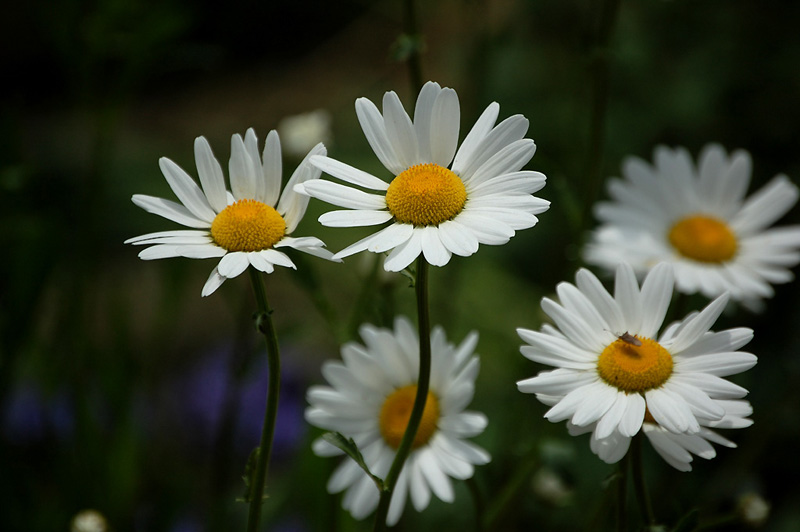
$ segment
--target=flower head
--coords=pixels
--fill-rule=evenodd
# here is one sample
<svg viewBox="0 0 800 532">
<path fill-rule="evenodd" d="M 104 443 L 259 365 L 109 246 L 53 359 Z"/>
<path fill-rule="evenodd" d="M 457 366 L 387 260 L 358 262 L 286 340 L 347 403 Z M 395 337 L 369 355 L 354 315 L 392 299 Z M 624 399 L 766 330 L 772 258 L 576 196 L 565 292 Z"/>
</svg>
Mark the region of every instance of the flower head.
<svg viewBox="0 0 800 532">
<path fill-rule="evenodd" d="M 630 158 L 624 162 L 622 171 L 625 179 L 612 179 L 607 187 L 612 201 L 599 203 L 594 211 L 602 224 L 593 234 L 584 254 L 587 261 L 611 269 L 621 262 L 628 262 L 641 275 L 660 261 L 674 264 L 677 289 L 684 293 L 700 293 L 712 299 L 727 291 L 733 299 L 754 305 L 763 298 L 773 296 L 772 283 L 786 283 L 794 277 L 788 269 L 800 262 L 800 226 L 768 228 L 791 209 L 798 199 L 798 188 L 783 175 L 777 176 L 760 190 L 745 198 L 750 179 L 751 159 L 747 151 L 739 150 L 728 155 L 720 145 L 710 144 L 701 152 L 696 168 L 685 148 L 656 147 L 653 166 L 638 158 Z"/>
<path fill-rule="evenodd" d="M 238 134 L 232 135 L 229 167 L 231 192 L 226 190 L 222 169 L 205 137 L 195 139 L 195 158 L 202 188 L 182 169 L 168 158 L 160 158 L 159 165 L 169 185 L 181 203 L 151 196 L 137 194 L 132 197 L 134 203 L 145 210 L 194 229 L 157 232 L 129 239 L 125 243 L 150 246 L 139 253 L 140 258 L 147 260 L 171 257 L 206 258 L 221 258 L 202 290 L 203 297 L 212 294 L 226 279 L 236 277 L 250 265 L 263 272 L 271 273 L 276 265 L 295 268 L 294 262 L 278 248 L 291 248 L 331 260 L 333 255 L 324 248 L 324 242 L 314 237 L 290 237 L 305 213 L 309 198 L 294 192 L 294 185 L 320 178 L 321 171 L 309 164 L 308 159 L 315 155 L 323 155 L 327 152 L 322 144 L 316 145 L 293 173 L 281 195 L 282 166 L 280 140 L 275 130 L 268 134 L 263 153 L 259 155 L 257 136 L 251 127 L 243 138 Z"/>
<path fill-rule="evenodd" d="M 383 114 L 365 97 L 355 101 L 358 119 L 370 145 L 382 163 L 395 177 L 389 182 L 325 156 L 312 157 L 312 164 L 342 181 L 375 192 L 369 192 L 323 179 L 296 187 L 298 191 L 347 209 L 324 213 L 319 220 L 323 225 L 335 227 L 374 226 L 391 222 L 388 226 L 340 251 L 334 256 L 341 258 L 366 250 L 378 253 L 391 251 L 384 265 L 387 271 L 401 271 L 422 253 L 430 264 L 442 266 L 448 263 L 452 255 L 469 256 L 476 252 L 480 244 L 503 245 L 519 230 L 531 227 L 538 222 L 536 215 L 549 209 L 549 202 L 532 196 L 545 185 L 545 176 L 538 172 L 520 170 L 536 152 L 533 140 L 524 138 L 529 122 L 521 115 L 515 115 L 494 126 L 500 109 L 497 103 L 489 105 L 459 147 L 460 108 L 456 91 L 428 81 L 420 91 L 412 122 L 395 92 L 386 92 L 383 101 Z"/>
<path fill-rule="evenodd" d="M 596 439 L 603 440 L 614 434 L 629 438 L 641 429 L 648 414 L 656 424 L 674 434 L 698 434 L 702 427 L 723 419 L 727 413 L 718 400 L 739 399 L 748 393 L 745 389 L 722 378 L 748 369 L 756 363 L 756 356 L 738 350 L 752 338 L 752 330 L 743 327 L 714 333 L 709 330 L 727 304 L 727 293 L 712 301 L 705 309 L 671 325 L 658 335 L 673 292 L 673 270 L 669 264 L 659 264 L 650 271 L 640 288 L 630 265 L 622 264 L 617 268 L 614 296 L 610 295 L 589 270 L 580 270 L 576 276 L 576 285 L 564 282 L 557 287 L 560 304 L 548 298 L 542 299 L 542 310 L 555 321 L 555 327 L 546 324 L 540 332 L 518 328 L 518 333 L 528 345 L 521 347 L 522 354 L 531 360 L 558 368 L 518 382 L 519 391 L 536 394 L 542 402 L 552 406 L 544 416 L 554 422 L 568 420 L 578 428 L 593 425 Z"/>
<path fill-rule="evenodd" d="M 393 331 L 365 325 L 359 331 L 365 345 L 350 342 L 341 348 L 343 363 L 329 361 L 323 365 L 322 372 L 330 386 L 313 386 L 308 392 L 309 407 L 305 417 L 311 424 L 353 438 L 371 471 L 382 478 L 388 472 L 407 425 L 415 398 L 419 358 L 418 338 L 410 322 L 404 318 L 397 318 Z M 443 501 L 453 502 L 454 493 L 450 478 L 466 479 L 472 476 L 474 465 L 488 464 L 489 454 L 464 439 L 481 434 L 488 422 L 483 414 L 464 410 L 472 399 L 480 362 L 473 352 L 477 342 L 477 334 L 473 332 L 458 346 L 448 343 L 442 328 L 435 327 L 431 335 L 431 382 L 422 420 L 410 453 L 392 494 L 387 520 L 390 526 L 399 521 L 408 495 L 418 512 L 427 507 L 432 492 Z M 347 459 L 334 472 L 328 484 L 328 491 L 334 493 L 347 490 L 342 505 L 358 519 L 364 518 L 376 508 L 380 494 L 373 482 L 354 461 Z M 314 451 L 321 456 L 340 455 L 340 451 L 320 438 L 314 442 Z"/>
</svg>

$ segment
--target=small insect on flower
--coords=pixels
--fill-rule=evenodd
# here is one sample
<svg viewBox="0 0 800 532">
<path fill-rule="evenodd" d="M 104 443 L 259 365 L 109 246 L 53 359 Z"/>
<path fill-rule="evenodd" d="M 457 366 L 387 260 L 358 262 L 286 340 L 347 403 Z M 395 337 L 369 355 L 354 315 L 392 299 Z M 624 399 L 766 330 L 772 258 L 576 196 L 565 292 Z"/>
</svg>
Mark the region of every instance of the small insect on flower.
<svg viewBox="0 0 800 532">
<path fill-rule="evenodd" d="M 636 346 L 642 346 L 642 342 L 636 337 L 630 334 L 626 330 L 622 335 L 618 335 L 618 338 L 629 344 Z"/>
<path fill-rule="evenodd" d="M 626 331 L 620 335 L 616 333 L 612 333 L 620 340 L 637 347 L 642 346 L 642 342 L 636 336 L 632 335 L 627 331 Z"/>
</svg>

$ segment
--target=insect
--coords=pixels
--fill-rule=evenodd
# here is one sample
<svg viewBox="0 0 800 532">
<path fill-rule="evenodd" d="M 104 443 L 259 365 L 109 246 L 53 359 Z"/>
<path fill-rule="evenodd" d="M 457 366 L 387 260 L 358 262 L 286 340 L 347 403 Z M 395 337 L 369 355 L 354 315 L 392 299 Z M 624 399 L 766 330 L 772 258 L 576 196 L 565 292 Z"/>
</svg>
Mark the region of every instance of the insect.
<svg viewBox="0 0 800 532">
<path fill-rule="evenodd" d="M 622 335 L 618 335 L 617 338 L 629 344 L 636 346 L 642 346 L 642 341 L 637 338 L 633 335 L 629 334 L 626 330 Z"/>
</svg>

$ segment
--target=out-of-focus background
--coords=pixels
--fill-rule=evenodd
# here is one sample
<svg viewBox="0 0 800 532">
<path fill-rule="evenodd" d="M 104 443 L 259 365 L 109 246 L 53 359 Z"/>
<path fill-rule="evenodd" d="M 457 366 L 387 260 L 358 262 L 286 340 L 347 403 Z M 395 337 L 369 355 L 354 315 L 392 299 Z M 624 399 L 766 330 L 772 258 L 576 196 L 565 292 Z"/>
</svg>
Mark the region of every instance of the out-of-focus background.
<svg viewBox="0 0 800 532">
<path fill-rule="evenodd" d="M 204 134 L 226 169 L 231 135 L 253 126 L 262 140 L 272 128 L 282 127 L 285 178 L 303 156 L 292 147 L 290 116 L 316 111 L 331 155 L 388 179 L 357 126 L 353 102 L 362 95 L 378 103 L 386 90 L 396 90 L 410 111 L 414 100 L 403 55 L 403 11 L 400 1 L 217 2 L 180 0 L 33 0 L 5 6 L 0 22 L 0 344 L 0 531 L 67 531 L 80 511 L 95 510 L 113 531 L 192 531 L 241 529 L 246 512 L 241 475 L 248 455 L 258 442 L 266 385 L 263 345 L 249 318 L 255 306 L 246 276 L 227 282 L 208 299 L 199 296 L 214 260 L 140 261 L 125 238 L 179 226 L 139 210 L 129 200 L 134 193 L 174 198 L 158 169 L 158 157 L 168 156 L 194 175 L 193 139 Z M 482 367 L 473 408 L 489 415 L 489 429 L 474 440 L 494 455 L 469 487 L 459 482 L 453 506 L 434 500 L 423 515 L 407 507 L 401 530 L 474 529 L 476 506 L 497 512 L 496 530 L 598 530 L 612 522 L 613 498 L 604 485 L 615 470 L 590 454 L 587 437 L 570 438 L 564 426 L 542 420 L 546 407 L 516 390 L 515 382 L 542 370 L 519 355 L 515 327 L 537 328 L 543 319 L 538 302 L 562 280 L 574 280 L 585 232 L 594 224 L 583 206 L 594 197 L 590 176 L 617 176 L 624 155 L 650 159 L 656 144 L 683 145 L 695 156 L 708 141 L 751 151 L 754 163 L 752 191 L 781 171 L 800 181 L 800 5 L 781 1 L 444 0 L 418 3 L 425 78 L 457 89 L 462 107 L 462 137 L 486 105 L 498 100 L 502 118 L 522 112 L 539 149 L 528 167 L 546 173 L 549 185 L 539 195 L 553 202 L 540 224 L 501 247 L 484 247 L 474 256 L 432 271 L 432 317 L 455 343 L 477 328 Z M 389 325 L 395 312 L 414 316 L 414 294 L 404 276 L 385 276 L 365 286 L 376 256 L 355 256 L 337 265 L 295 254 L 299 271 L 280 269 L 266 279 L 283 352 L 284 382 L 263 530 L 297 531 L 366 530 L 372 522 L 355 522 L 324 489 L 336 461 L 313 456 L 309 443 L 320 433 L 304 423 L 305 389 L 320 380 L 320 363 L 338 356 L 338 344 L 356 338 L 360 321 Z M 728 515 L 754 493 L 772 505 L 764 530 L 789 532 L 800 528 L 800 345 L 799 284 L 782 285 L 761 314 L 733 310 L 716 327 L 747 326 L 756 330 L 748 349 L 760 357 L 756 368 L 732 379 L 750 389 L 755 425 L 728 435 L 740 448 L 721 450 L 713 461 L 696 460 L 693 473 L 678 473 L 645 448 L 646 472 L 658 517 L 670 524 L 696 507 L 704 524 Z M 365 235 L 366 231 L 322 228 L 315 218 L 329 208 L 313 200 L 297 235 L 318 235 L 335 251 Z M 799 223 L 798 208 L 779 223 Z M 730 520 L 720 530 L 746 530 Z"/>
</svg>

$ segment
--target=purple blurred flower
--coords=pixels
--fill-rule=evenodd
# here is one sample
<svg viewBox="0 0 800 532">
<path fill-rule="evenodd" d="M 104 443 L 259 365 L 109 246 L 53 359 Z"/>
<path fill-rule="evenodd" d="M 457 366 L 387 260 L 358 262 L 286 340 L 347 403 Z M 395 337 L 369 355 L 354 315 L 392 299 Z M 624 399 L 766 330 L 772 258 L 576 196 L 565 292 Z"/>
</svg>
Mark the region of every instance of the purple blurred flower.
<svg viewBox="0 0 800 532">
<path fill-rule="evenodd" d="M 11 444 L 22 445 L 38 442 L 50 436 L 54 436 L 60 440 L 65 440 L 71 438 L 74 432 L 74 411 L 72 403 L 66 394 L 62 392 L 49 397 L 44 395 L 37 384 L 30 382 L 19 382 L 12 390 L 7 397 L 2 413 L 2 433 Z"/>
</svg>

